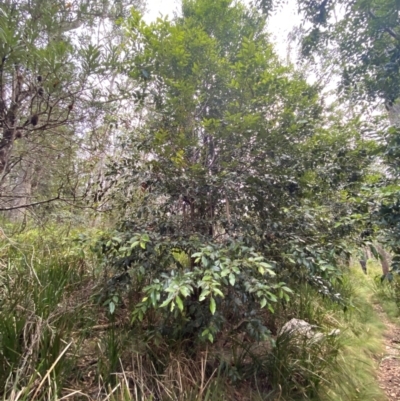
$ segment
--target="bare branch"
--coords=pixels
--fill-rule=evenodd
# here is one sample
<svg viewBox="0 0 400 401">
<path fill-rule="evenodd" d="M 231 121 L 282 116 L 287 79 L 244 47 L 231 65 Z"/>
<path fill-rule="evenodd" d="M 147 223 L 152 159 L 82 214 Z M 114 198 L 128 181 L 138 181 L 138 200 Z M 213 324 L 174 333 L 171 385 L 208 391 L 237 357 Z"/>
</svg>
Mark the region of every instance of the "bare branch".
<svg viewBox="0 0 400 401">
<path fill-rule="evenodd" d="M 60 197 L 60 195 L 57 195 L 57 197 L 45 200 L 46 201 L 41 201 L 33 203 L 27 204 L 11 207 L 4 208 L 0 208 L 0 211 L 7 211 L 30 207 L 39 205 L 44 204 L 50 203 L 57 200 L 62 200 Z"/>
</svg>

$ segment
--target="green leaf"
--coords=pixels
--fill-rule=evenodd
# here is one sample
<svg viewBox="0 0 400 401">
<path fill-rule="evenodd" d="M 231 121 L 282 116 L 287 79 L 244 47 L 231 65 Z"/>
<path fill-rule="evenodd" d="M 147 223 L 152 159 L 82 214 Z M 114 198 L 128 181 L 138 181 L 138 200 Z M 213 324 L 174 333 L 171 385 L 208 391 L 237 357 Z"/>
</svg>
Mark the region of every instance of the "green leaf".
<svg viewBox="0 0 400 401">
<path fill-rule="evenodd" d="M 176 296 L 175 301 L 178 306 L 179 310 L 182 311 L 183 311 L 184 307 L 183 302 L 179 296 Z"/>
<path fill-rule="evenodd" d="M 155 292 L 156 291 L 152 291 L 150 296 L 151 300 L 153 306 L 156 306 L 157 302 L 157 301 L 159 298 L 160 294 Z"/>
<path fill-rule="evenodd" d="M 168 306 L 172 300 L 172 298 L 168 298 L 160 305 L 160 309 L 161 308 Z"/>
<path fill-rule="evenodd" d="M 272 267 L 272 265 L 268 263 L 264 262 L 260 262 L 259 265 L 260 265 L 267 269 L 271 269 Z"/>
<path fill-rule="evenodd" d="M 109 304 L 109 308 L 110 314 L 113 314 L 115 311 L 115 304 L 114 302 L 110 302 Z"/>
<path fill-rule="evenodd" d="M 210 290 L 206 289 L 204 289 L 201 293 L 199 297 L 199 301 L 201 302 L 202 301 L 210 294 Z"/>
<path fill-rule="evenodd" d="M 204 329 L 201 335 L 201 336 L 206 338 L 212 343 L 214 338 L 213 337 L 213 336 L 209 329 Z"/>
<path fill-rule="evenodd" d="M 229 282 L 231 286 L 234 286 L 235 284 L 235 276 L 232 272 L 229 276 Z"/>
<path fill-rule="evenodd" d="M 216 303 L 213 297 L 211 297 L 210 300 L 210 311 L 214 316 L 216 309 Z"/>
<path fill-rule="evenodd" d="M 221 290 L 220 290 L 214 286 L 213 289 L 214 294 L 221 296 L 219 297 L 224 297 L 224 295 Z"/>
<path fill-rule="evenodd" d="M 187 287 L 183 287 L 180 289 L 180 293 L 185 297 L 188 297 L 190 295 L 190 291 Z"/>
</svg>

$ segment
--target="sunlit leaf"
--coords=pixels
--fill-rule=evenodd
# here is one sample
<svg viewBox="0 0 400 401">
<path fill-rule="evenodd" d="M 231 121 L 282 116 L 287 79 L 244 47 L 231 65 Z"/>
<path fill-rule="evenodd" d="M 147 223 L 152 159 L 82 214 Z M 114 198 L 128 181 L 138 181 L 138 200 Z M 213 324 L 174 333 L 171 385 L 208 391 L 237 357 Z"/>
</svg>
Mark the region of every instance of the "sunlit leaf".
<svg viewBox="0 0 400 401">
<path fill-rule="evenodd" d="M 210 300 L 210 310 L 211 314 L 215 314 L 216 308 L 216 303 L 213 297 L 211 297 Z"/>
<path fill-rule="evenodd" d="M 183 311 L 184 307 L 183 302 L 179 296 L 178 295 L 175 299 L 175 301 L 180 311 Z"/>
</svg>

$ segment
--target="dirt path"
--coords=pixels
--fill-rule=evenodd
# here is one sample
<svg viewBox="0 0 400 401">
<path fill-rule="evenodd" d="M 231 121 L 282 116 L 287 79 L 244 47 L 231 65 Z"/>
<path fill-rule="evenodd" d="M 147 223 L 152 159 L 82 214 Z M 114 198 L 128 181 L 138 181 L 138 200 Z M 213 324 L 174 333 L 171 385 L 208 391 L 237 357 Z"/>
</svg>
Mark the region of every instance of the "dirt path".
<svg viewBox="0 0 400 401">
<path fill-rule="evenodd" d="M 376 306 L 376 309 L 387 328 L 384 341 L 385 350 L 379 362 L 378 378 L 380 387 L 385 391 L 389 401 L 400 401 L 400 328 L 388 320 L 387 316 L 379 306 Z"/>
</svg>

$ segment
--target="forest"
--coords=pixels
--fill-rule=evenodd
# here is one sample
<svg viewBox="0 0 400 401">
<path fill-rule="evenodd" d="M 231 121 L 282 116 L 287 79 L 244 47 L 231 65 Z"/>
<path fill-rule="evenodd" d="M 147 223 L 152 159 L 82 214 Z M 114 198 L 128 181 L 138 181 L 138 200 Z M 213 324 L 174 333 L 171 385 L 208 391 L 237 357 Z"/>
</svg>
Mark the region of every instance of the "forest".
<svg viewBox="0 0 400 401">
<path fill-rule="evenodd" d="M 354 401 L 400 400 L 400 69 L 400 0 L 180 0 L 176 12 L 150 19 L 146 10 L 155 9 L 150 0 L 0 0 L 0 396 L 3 401 L 55 400 L 150 401 Z M 294 21 L 279 20 L 291 30 L 289 36 L 274 40 L 273 23 L 288 7 L 295 11 Z"/>
</svg>

